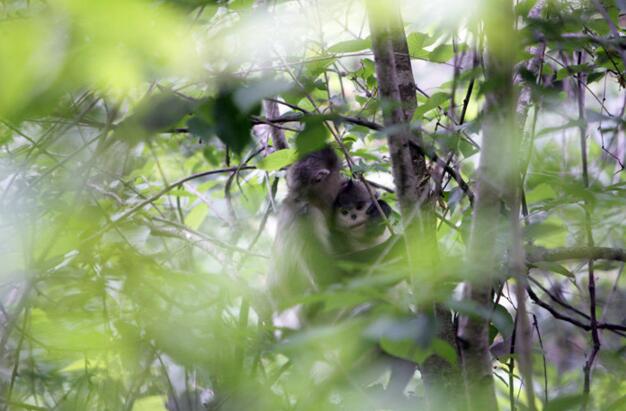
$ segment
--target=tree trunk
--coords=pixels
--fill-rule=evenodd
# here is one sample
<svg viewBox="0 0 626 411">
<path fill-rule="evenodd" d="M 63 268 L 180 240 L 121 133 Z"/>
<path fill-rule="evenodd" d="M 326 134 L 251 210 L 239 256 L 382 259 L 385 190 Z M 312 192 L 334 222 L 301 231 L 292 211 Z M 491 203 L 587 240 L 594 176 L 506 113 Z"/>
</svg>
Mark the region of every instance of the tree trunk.
<svg viewBox="0 0 626 411">
<path fill-rule="evenodd" d="M 469 298 L 472 305 L 480 309 L 482 315 L 469 317 L 461 334 L 464 340 L 463 361 L 470 410 L 496 410 L 497 406 L 489 350 L 489 314 L 493 308 L 491 291 L 498 262 L 496 252 L 501 205 L 509 197 L 511 188 L 516 186 L 519 180 L 517 154 L 517 130 L 514 118 L 515 106 L 513 91 L 513 68 L 515 47 L 514 42 L 513 7 L 511 3 L 498 0 L 487 0 L 485 6 L 485 29 L 487 44 L 485 100 L 482 147 L 478 175 L 475 205 L 469 243 L 469 279 L 470 287 Z"/>
<path fill-rule="evenodd" d="M 288 148 L 287 141 L 283 130 L 279 128 L 272 125 L 268 125 L 269 133 L 272 138 L 273 146 L 275 150 L 279 150 L 283 149 Z M 263 100 L 263 107 L 266 117 L 266 118 L 273 119 L 280 117 L 280 113 L 277 101 L 269 100 Z"/>
<path fill-rule="evenodd" d="M 388 133 L 388 144 L 392 162 L 392 171 L 404 226 L 404 234 L 407 242 L 409 264 L 412 271 L 420 271 L 432 275 L 436 267 L 438 256 L 434 207 L 430 187 L 430 176 L 424 155 L 416 149 L 412 142 L 420 146 L 421 136 L 418 130 L 414 132 L 410 127 L 410 122 L 417 105 L 416 90 L 407 43 L 398 1 L 379 2 L 374 0 L 367 0 L 367 7 L 379 89 L 383 110 L 383 121 Z M 419 367 L 427 392 L 430 409 L 454 409 L 459 402 L 462 382 L 460 371 L 441 357 L 432 355 Z M 437 320 L 439 327 L 438 337 L 455 347 L 455 333 L 449 310 L 445 306 L 434 305 L 419 308 L 430 311 Z"/>
</svg>

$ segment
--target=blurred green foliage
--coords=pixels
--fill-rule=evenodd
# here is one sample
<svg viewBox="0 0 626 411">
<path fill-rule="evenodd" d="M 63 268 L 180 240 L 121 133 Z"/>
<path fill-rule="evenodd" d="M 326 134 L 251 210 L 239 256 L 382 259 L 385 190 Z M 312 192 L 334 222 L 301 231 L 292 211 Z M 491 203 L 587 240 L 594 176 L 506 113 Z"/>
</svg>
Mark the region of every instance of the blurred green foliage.
<svg viewBox="0 0 626 411">
<path fill-rule="evenodd" d="M 0 268 L 0 387 L 0 405 L 7 410 L 165 410 L 197 410 L 203 401 L 225 410 L 312 410 L 401 409 L 405 404 L 385 393 L 389 371 L 377 361 L 376 344 L 385 352 L 420 363 L 435 354 L 458 367 L 455 348 L 436 337 L 437 322 L 421 308 L 438 301 L 461 314 L 491 317 L 493 339 L 510 337 L 515 309 L 507 289 L 508 269 L 502 268 L 503 299 L 492 316 L 456 300 L 452 291 L 464 275 L 463 255 L 472 214 L 469 200 L 457 183 L 445 176 L 438 182 L 437 235 L 443 255 L 436 272 L 411 273 L 403 262 L 352 268 L 366 272 L 294 302 L 321 302 L 326 314 L 367 312 L 295 330 L 262 322 L 277 206 L 285 195 L 284 168 L 302 154 L 339 139 L 355 162 L 352 170 L 391 188 L 392 184 L 385 130 L 374 130 L 344 117 L 381 123 L 376 76 L 362 8 L 358 2 L 273 1 L 267 9 L 252 1 L 7 0 L 0 2 Z M 526 209 L 525 240 L 537 246 L 556 247 L 584 244 L 585 227 L 584 201 L 590 205 L 593 234 L 599 245 L 626 247 L 624 155 L 624 30 L 614 39 L 602 17 L 586 1 L 550 1 L 541 19 L 526 19 L 533 1 L 518 1 L 519 63 L 530 58 L 524 47 L 544 41 L 547 49 L 540 77 L 520 67 L 520 84 L 532 89 L 532 103 L 522 152 L 529 166 L 523 180 Z M 436 4 L 418 14 L 406 3 L 407 40 L 420 88 L 412 125 L 424 127 L 424 140 L 472 184 L 480 151 L 481 109 L 489 81 L 472 53 L 483 46 L 476 16 L 468 15 L 452 27 L 441 24 Z M 590 345 L 587 333 L 555 319 L 537 307 L 532 309 L 543 344 L 535 343 L 535 390 L 544 410 L 578 409 L 582 382 L 581 368 Z M 601 355 L 593 374 L 593 410 L 619 410 L 626 392 L 623 336 L 604 330 Z M 586 313 L 588 303 L 583 263 L 540 264 L 531 273 L 540 285 Z M 605 262 L 596 266 L 601 317 L 608 323 L 624 325 L 624 282 L 620 264 Z M 273 152 L 267 126 L 258 126 L 262 98 L 280 96 L 282 116 L 301 116 L 301 121 L 280 122 L 291 148 Z M 582 182 L 574 83 L 582 76 L 588 84 L 586 112 L 591 186 L 587 190 Z M 508 408 L 509 374 L 517 376 L 505 357 L 494 361 L 501 407 Z M 424 408 L 424 388 L 418 372 L 405 391 L 415 410 Z M 607 3 L 609 15 L 616 19 L 619 8 Z M 397 209 L 392 192 L 382 196 Z M 401 230 L 396 213 L 390 220 Z M 575 60 L 584 49 L 585 62 Z M 293 30 L 293 39 L 279 35 Z M 523 393 L 516 404 L 525 407 Z"/>
</svg>

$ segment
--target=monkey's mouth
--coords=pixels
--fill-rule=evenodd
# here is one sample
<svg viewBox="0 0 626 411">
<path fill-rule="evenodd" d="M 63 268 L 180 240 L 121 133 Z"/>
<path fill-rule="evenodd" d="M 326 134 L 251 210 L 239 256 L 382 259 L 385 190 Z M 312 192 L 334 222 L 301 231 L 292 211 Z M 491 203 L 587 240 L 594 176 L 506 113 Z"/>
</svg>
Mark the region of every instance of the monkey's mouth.
<svg viewBox="0 0 626 411">
<path fill-rule="evenodd" d="M 364 225 L 367 221 L 365 220 L 354 224 L 352 224 L 347 226 L 348 229 L 354 229 Z"/>
</svg>

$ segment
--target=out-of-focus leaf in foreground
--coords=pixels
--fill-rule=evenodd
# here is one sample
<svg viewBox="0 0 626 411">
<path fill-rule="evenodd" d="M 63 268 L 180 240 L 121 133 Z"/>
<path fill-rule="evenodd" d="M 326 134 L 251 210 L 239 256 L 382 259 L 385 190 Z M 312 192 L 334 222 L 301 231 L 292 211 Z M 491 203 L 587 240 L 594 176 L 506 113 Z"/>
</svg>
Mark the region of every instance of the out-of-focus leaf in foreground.
<svg viewBox="0 0 626 411">
<path fill-rule="evenodd" d="M 159 5 L 144 0 L 55 0 L 44 4 L 33 5 L 22 18 L 4 20 L 0 22 L 0 31 L 2 38 L 0 45 L 0 87 L 3 91 L 0 97 L 0 116 L 20 119 L 36 112 L 48 112 L 54 109 L 55 98 L 68 91 L 74 91 L 84 87 L 89 87 L 121 96 L 145 80 L 155 79 L 159 76 L 174 74 L 181 75 L 192 73 L 196 59 L 190 31 L 185 27 L 184 20 L 172 9 L 163 4 Z"/>
</svg>

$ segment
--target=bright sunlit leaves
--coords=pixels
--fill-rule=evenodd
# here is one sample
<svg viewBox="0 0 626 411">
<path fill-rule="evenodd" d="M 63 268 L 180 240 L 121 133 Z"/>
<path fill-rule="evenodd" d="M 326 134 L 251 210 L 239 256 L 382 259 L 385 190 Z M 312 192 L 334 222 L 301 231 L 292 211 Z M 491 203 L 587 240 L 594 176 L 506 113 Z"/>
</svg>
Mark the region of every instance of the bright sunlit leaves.
<svg viewBox="0 0 626 411">
<path fill-rule="evenodd" d="M 374 265 L 375 251 L 367 250 L 354 261 L 331 260 L 347 274 L 325 290 L 310 290 L 287 301 L 268 301 L 267 292 L 274 263 L 271 252 L 280 207 L 286 192 L 285 169 L 304 154 L 330 143 L 342 155 L 342 176 L 362 176 L 375 183 L 375 192 L 394 209 L 388 220 L 396 233 L 403 233 L 396 196 L 377 73 L 366 14 L 361 1 L 141 0 L 23 0 L 0 2 L 0 196 L 0 332 L 6 339 L 0 364 L 0 401 L 11 399 L 8 409 L 163 411 L 174 393 L 185 401 L 200 392 L 213 391 L 218 405 L 234 410 L 281 410 L 393 409 L 397 404 L 384 392 L 390 382 L 384 356 L 391 355 L 423 364 L 434 358 L 461 367 L 456 346 L 437 337 L 438 321 L 428 312 L 438 302 L 447 313 L 489 321 L 489 344 L 512 337 L 517 303 L 511 292 L 509 207 L 503 200 L 478 233 L 496 241 L 499 260 L 493 267 L 497 305 L 491 310 L 460 302 L 460 280 L 477 272 L 465 254 L 470 240 L 473 211 L 466 192 L 434 159 L 428 159 L 439 249 L 411 232 L 397 238 L 386 262 Z M 523 184 L 527 215 L 522 219 L 524 242 L 552 248 L 585 245 L 585 204 L 590 204 L 592 229 L 597 245 L 624 247 L 624 225 L 623 64 L 607 24 L 588 2 L 552 1 L 545 19 L 531 21 L 525 17 L 535 1 L 521 0 L 514 7 L 520 46 L 506 29 L 495 34 L 498 50 L 514 56 L 520 82 L 512 90 L 531 87 L 531 108 L 519 156 L 528 167 Z M 476 192 L 477 166 L 485 149 L 485 94 L 499 84 L 488 79 L 482 19 L 500 18 L 477 1 L 445 0 L 434 2 L 403 2 L 404 27 L 418 90 L 411 126 L 423 130 L 423 141 Z M 578 408 L 583 363 L 590 345 L 587 332 L 556 319 L 536 304 L 527 305 L 537 323 L 533 329 L 537 400 L 543 409 Z M 585 261 L 534 262 L 529 268 L 537 295 L 551 292 L 583 313 L 590 312 Z M 621 336 L 604 328 L 592 380 L 594 406 L 604 411 L 622 409 L 624 392 Z M 598 296 L 597 313 L 604 323 L 622 323 L 624 278 L 616 261 L 599 261 L 594 264 Z M 501 409 L 510 407 L 509 388 L 514 389 L 517 409 L 526 406 L 517 362 L 510 372 L 507 361 L 519 358 L 505 346 L 495 366 Z M 413 409 L 426 401 L 423 376 L 417 372 L 405 391 Z M 547 52 L 540 75 L 524 67 L 539 39 L 545 40 Z M 579 127 L 584 126 L 588 150 L 591 187 L 582 185 Z M 318 309 L 319 317 L 308 324 L 295 310 L 279 314 L 272 310 L 299 303 Z M 514 163 L 512 154 L 495 150 L 504 167 L 486 170 L 489 184 Z M 584 118 L 577 117 L 576 80 L 586 78 Z M 272 118 L 290 146 L 277 151 L 269 129 Z M 512 126 L 496 130 L 499 142 L 515 136 Z M 268 97 L 279 107 L 271 114 L 260 109 Z M 376 0 L 379 15 L 389 12 L 389 2 Z M 414 244 L 414 264 L 406 262 L 407 244 Z M 588 318 L 560 305 L 563 312 L 586 322 Z M 548 401 L 543 400 L 544 359 Z M 615 6 L 607 12 L 619 24 Z"/>
<path fill-rule="evenodd" d="M 117 96 L 123 95 L 146 80 L 168 75 L 191 76 L 199 67 L 191 31 L 183 24 L 182 16 L 165 5 L 139 0 L 55 0 L 34 8 L 32 15 L 24 19 L 11 19 L 0 22 L 0 29 L 3 39 L 0 45 L 0 85 L 3 91 L 0 101 L 0 116 L 19 118 L 27 114 L 28 110 L 49 111 L 53 108 L 54 98 L 82 87 L 92 87 Z M 52 106 L 43 108 L 43 101 Z"/>
</svg>

